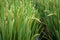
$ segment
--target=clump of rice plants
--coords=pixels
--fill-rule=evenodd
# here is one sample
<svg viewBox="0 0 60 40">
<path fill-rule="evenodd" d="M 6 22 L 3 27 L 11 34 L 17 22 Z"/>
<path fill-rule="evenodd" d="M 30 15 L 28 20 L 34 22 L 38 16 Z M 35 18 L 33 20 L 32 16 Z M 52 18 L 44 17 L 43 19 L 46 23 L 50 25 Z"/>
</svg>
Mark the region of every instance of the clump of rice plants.
<svg viewBox="0 0 60 40">
<path fill-rule="evenodd" d="M 60 21 L 59 23 L 60 17 L 60 2 L 59 4 L 60 0 L 37 0 L 35 8 L 38 9 L 39 15 L 40 13 L 41 22 L 43 22 L 46 26 L 48 29 L 49 31 L 48 35 L 49 33 L 51 40 L 60 40 Z M 41 33 L 41 32 L 40 31 L 40 33 Z M 46 33 L 46 32 L 45 31 L 45 33 Z M 49 39 L 48 38 L 48 40 L 49 40 Z"/>
<path fill-rule="evenodd" d="M 38 14 L 37 14 L 38 12 L 34 9 L 33 1 L 32 0 L 2 0 L 0 1 L 2 3 L 0 4 L 0 9 L 2 10 L 0 11 L 0 40 L 35 40 L 35 37 L 40 35 L 38 34 L 38 25 L 39 25 L 39 21 L 38 20 L 40 20 L 38 19 L 39 16 L 38 16 Z M 38 19 L 38 20 L 37 20 Z"/>
</svg>

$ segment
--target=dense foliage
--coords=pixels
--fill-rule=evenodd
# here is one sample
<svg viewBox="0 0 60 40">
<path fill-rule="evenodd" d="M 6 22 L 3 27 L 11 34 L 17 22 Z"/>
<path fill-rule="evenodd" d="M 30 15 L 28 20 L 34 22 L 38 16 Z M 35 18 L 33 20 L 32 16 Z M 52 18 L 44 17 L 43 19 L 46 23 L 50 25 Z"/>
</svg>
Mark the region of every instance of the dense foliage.
<svg viewBox="0 0 60 40">
<path fill-rule="evenodd" d="M 0 40 L 60 40 L 60 2 L 59 4 L 60 0 L 0 0 Z"/>
</svg>

